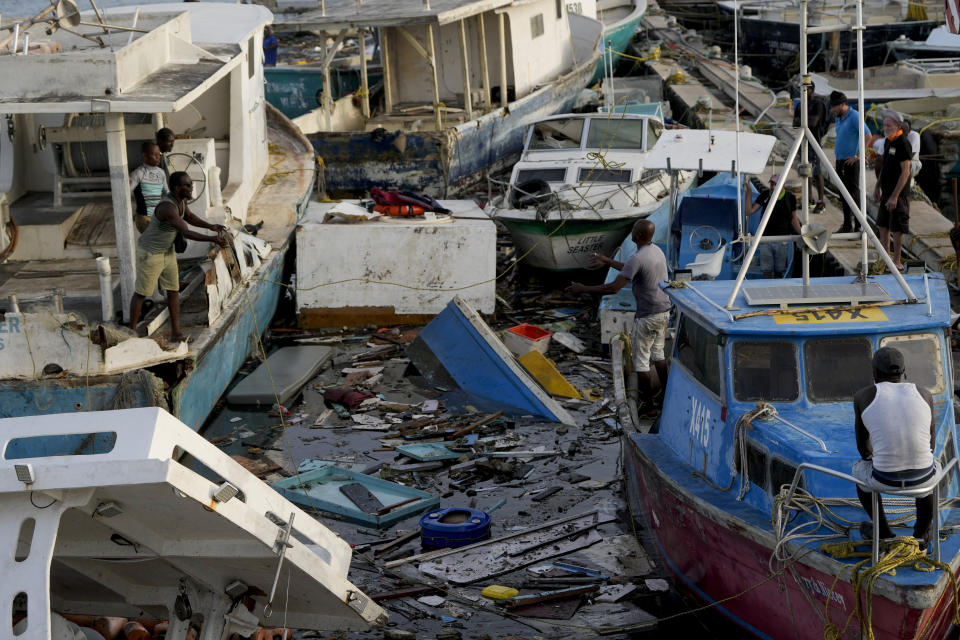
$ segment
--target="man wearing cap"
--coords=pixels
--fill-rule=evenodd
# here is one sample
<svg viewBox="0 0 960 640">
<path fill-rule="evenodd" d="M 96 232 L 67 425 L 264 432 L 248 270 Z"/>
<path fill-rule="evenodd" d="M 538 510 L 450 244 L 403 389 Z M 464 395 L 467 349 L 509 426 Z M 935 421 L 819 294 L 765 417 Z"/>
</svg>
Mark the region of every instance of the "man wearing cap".
<svg viewBox="0 0 960 640">
<path fill-rule="evenodd" d="M 935 508 L 932 492 L 939 467 L 933 456 L 936 435 L 934 422 L 932 397 L 926 389 L 904 380 L 905 367 L 902 353 L 893 347 L 881 347 L 875 354 L 872 361 L 875 384 L 859 390 L 854 397 L 856 443 L 862 459 L 854 464 L 852 474 L 858 481 L 857 493 L 862 506 L 878 528 L 880 539 L 896 537 L 888 524 L 881 501 L 876 518 L 872 513 L 871 490 L 930 488 L 930 493 L 916 500 L 916 520 L 912 535 L 920 541 L 921 549 L 925 549 Z M 872 539 L 872 524 L 866 522 L 861 525 L 861 533 L 865 539 Z"/>
<path fill-rule="evenodd" d="M 784 236 L 800 234 L 801 226 L 796 216 L 797 202 L 794 194 L 784 187 L 778 197 L 764 232 L 764 236 Z M 769 278 L 786 276 L 787 266 L 793 250 L 793 242 L 761 242 L 756 253 L 758 264 L 765 278 Z M 750 216 L 764 209 L 776 184 L 780 178 L 780 174 L 775 174 L 770 177 L 769 184 L 770 190 L 758 196 L 756 201 L 747 203 L 746 214 Z M 749 187 L 745 181 L 744 191 L 749 193 Z"/>
<path fill-rule="evenodd" d="M 830 95 L 830 110 L 835 119 L 836 131 L 835 148 L 836 170 L 841 182 L 856 203 L 860 202 L 858 157 L 860 152 L 859 129 L 859 113 L 849 106 L 846 95 L 839 91 L 833 91 Z M 838 232 L 843 233 L 861 229 L 859 221 L 855 220 L 851 210 L 845 199 L 842 198 L 844 222 Z M 871 135 L 864 123 L 863 128 L 865 140 Z"/>
</svg>

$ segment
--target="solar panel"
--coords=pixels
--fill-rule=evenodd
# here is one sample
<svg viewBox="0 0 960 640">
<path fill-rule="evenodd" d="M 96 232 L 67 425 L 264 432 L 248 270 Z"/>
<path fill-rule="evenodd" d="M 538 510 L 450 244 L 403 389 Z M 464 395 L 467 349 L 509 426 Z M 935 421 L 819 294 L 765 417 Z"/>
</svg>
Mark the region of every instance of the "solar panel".
<svg viewBox="0 0 960 640">
<path fill-rule="evenodd" d="M 871 282 L 866 283 L 849 283 L 798 285 L 756 285 L 744 288 L 743 292 L 748 304 L 755 306 L 764 305 L 778 305 L 822 303 L 843 303 L 858 304 L 862 302 L 890 301 L 892 298 L 880 284 Z"/>
</svg>

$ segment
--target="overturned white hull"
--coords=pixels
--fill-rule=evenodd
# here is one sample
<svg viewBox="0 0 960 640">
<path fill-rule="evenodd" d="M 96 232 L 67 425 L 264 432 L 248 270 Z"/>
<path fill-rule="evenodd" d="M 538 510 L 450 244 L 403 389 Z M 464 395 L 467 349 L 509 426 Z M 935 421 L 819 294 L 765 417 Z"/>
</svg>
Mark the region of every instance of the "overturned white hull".
<svg viewBox="0 0 960 640">
<path fill-rule="evenodd" d="M 170 619 L 169 640 L 183 639 L 189 621 L 178 620 L 174 607 L 178 595 L 185 593 L 194 611 L 205 616 L 204 637 L 219 637 L 233 604 L 225 589 L 237 581 L 257 594 L 252 614 L 265 626 L 286 626 L 331 631 L 384 623 L 385 612 L 346 579 L 352 551 L 347 543 L 274 491 L 192 430 L 159 408 L 148 408 L 106 412 L 0 419 L 0 514 L 0 538 L 10 551 L 0 558 L 1 593 L 8 604 L 24 593 L 28 625 L 22 640 L 49 639 L 50 611 Z M 21 458 L 33 438 L 45 438 L 48 450 L 71 436 L 89 438 L 98 454 Z M 176 458 L 186 452 L 220 479 L 214 483 L 183 465 Z M 215 497 L 227 483 L 241 492 L 235 497 Z M 280 588 L 267 608 L 277 574 Z"/>
</svg>

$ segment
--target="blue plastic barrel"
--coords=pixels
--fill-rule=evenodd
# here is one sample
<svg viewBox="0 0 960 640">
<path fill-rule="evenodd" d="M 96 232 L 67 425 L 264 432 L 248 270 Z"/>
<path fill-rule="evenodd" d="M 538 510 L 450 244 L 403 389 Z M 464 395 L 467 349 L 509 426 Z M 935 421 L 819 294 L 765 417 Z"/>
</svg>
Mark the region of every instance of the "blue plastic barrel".
<svg viewBox="0 0 960 640">
<path fill-rule="evenodd" d="M 490 535 L 490 527 L 491 519 L 489 514 L 483 511 L 462 507 L 453 507 L 429 512 L 421 517 L 420 521 L 422 546 L 426 548 L 455 548 L 464 546 L 488 539 Z"/>
</svg>

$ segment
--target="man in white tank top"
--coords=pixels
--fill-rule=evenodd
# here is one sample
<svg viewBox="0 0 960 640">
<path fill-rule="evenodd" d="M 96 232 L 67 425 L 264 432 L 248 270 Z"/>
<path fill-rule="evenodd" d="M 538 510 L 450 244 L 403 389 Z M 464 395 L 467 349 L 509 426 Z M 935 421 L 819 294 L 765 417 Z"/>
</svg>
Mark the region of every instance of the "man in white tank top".
<svg viewBox="0 0 960 640">
<path fill-rule="evenodd" d="M 894 347 L 882 347 L 873 356 L 873 376 L 876 384 L 860 389 L 854 397 L 856 443 L 863 459 L 855 464 L 852 473 L 865 488 L 878 490 L 922 487 L 929 484 L 931 492 L 939 467 L 933 456 L 936 435 L 934 422 L 932 397 L 927 390 L 903 379 L 905 371 L 903 355 Z M 921 548 L 925 548 L 935 507 L 932 492 L 916 499 L 917 516 L 913 536 L 921 541 Z M 858 485 L 857 492 L 862 506 L 879 528 L 879 538 L 895 538 L 880 502 L 878 518 L 873 516 L 871 494 Z M 866 538 L 870 526 L 861 526 L 861 531 Z"/>
</svg>

